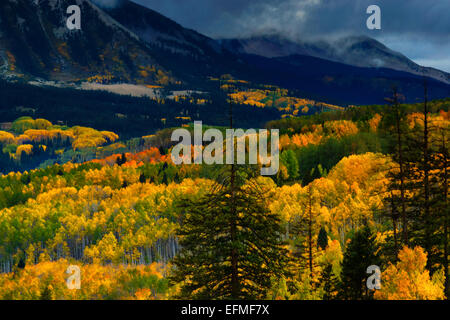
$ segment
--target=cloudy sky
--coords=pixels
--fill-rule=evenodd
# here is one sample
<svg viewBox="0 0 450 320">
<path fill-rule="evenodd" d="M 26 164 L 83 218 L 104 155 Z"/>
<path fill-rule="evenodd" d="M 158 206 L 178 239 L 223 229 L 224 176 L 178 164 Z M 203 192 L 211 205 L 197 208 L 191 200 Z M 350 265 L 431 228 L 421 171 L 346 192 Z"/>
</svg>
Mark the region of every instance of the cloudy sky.
<svg viewBox="0 0 450 320">
<path fill-rule="evenodd" d="M 365 34 L 381 41 L 392 49 L 399 51 L 420 64 L 435 67 L 450 72 L 450 0 L 133 0 L 165 15 L 183 25 L 215 38 L 224 37 L 243 37 L 271 32 L 276 32 L 294 39 L 309 39 L 329 37 L 337 37 L 350 34 L 355 35 Z M 367 30 L 366 21 L 369 16 L 366 12 L 367 7 L 373 4 L 380 6 L 382 15 L 382 30 Z M 114 2 L 118 0 L 95 0 L 105 2 Z"/>
</svg>

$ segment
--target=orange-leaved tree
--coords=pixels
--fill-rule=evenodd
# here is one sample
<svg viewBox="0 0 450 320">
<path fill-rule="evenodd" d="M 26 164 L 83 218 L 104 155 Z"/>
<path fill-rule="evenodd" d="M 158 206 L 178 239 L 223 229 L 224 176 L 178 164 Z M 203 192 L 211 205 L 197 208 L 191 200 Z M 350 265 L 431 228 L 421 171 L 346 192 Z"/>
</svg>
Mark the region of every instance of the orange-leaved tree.
<svg viewBox="0 0 450 320">
<path fill-rule="evenodd" d="M 444 290 L 444 276 L 442 271 L 435 272 L 434 277 L 430 277 L 429 271 L 425 269 L 427 261 L 427 254 L 422 247 L 416 247 L 412 249 L 405 246 L 398 254 L 399 260 L 395 265 L 390 265 L 382 274 L 381 278 L 382 284 L 382 288 L 374 294 L 375 299 L 384 300 L 438 300 L 445 299 Z"/>
</svg>

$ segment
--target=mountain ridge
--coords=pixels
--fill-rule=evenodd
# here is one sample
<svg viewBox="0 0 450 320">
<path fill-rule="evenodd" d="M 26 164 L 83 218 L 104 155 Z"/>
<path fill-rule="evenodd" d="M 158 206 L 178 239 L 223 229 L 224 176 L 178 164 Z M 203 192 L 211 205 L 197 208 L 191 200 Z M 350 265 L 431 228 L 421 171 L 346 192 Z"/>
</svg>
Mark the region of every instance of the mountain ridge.
<svg viewBox="0 0 450 320">
<path fill-rule="evenodd" d="M 223 48 L 217 41 L 198 32 L 184 27 L 172 20 L 151 9 L 128 0 L 123 0 L 116 6 L 112 8 L 106 8 L 105 11 L 117 21 L 136 34 L 144 42 L 150 47 L 154 55 L 158 57 L 159 61 L 175 74 L 182 78 L 187 79 L 194 83 L 199 81 L 194 79 L 193 75 L 205 78 L 209 76 L 233 72 L 240 67 L 239 62 L 236 56 Z"/>
<path fill-rule="evenodd" d="M 405 71 L 413 74 L 430 77 L 443 82 L 450 84 L 450 73 L 445 72 L 434 68 L 421 66 L 411 60 L 404 55 L 389 48 L 377 40 L 366 36 L 350 36 L 341 38 L 331 41 L 320 40 L 314 41 L 294 41 L 279 35 L 275 34 L 273 35 L 265 35 L 239 39 L 218 39 L 219 43 L 229 50 L 236 53 L 254 54 L 270 58 L 276 58 L 298 54 L 299 55 L 305 55 L 360 67 L 367 67 L 371 68 L 382 67 L 400 71 Z"/>
</svg>

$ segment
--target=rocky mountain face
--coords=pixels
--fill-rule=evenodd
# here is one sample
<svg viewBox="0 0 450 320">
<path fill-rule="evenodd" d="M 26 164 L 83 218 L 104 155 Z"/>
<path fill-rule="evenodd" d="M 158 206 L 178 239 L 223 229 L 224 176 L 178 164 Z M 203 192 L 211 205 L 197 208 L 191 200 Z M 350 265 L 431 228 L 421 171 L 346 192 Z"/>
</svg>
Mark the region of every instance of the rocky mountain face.
<svg viewBox="0 0 450 320">
<path fill-rule="evenodd" d="M 101 82 L 122 82 L 164 85 L 182 80 L 194 83 L 200 76 L 203 80 L 207 76 L 235 69 L 237 64 L 236 58 L 225 50 L 214 40 L 186 28 L 152 10 L 126 0 L 120 1 L 116 8 L 101 8 L 88 0 L 1 0 L 0 5 L 0 72 L 8 77 L 39 78 L 52 80 L 73 81 L 92 79 Z M 72 3 L 81 7 L 81 30 L 69 30 L 66 26 L 67 19 L 70 15 L 65 12 Z"/>
<path fill-rule="evenodd" d="M 66 0 L 1 0 L 0 5 L 0 69 L 9 76 L 15 76 L 27 78 L 36 77 L 53 80 L 74 81 L 95 77 L 102 81 L 144 81 L 148 83 L 160 83 L 167 82 L 170 78 L 169 72 L 159 65 L 149 49 L 134 33 L 120 24 L 91 2 L 87 0 L 70 1 Z M 67 8 L 74 3 L 81 7 L 81 30 L 69 30 L 66 25 L 67 18 L 71 15 L 66 13 Z"/>
<path fill-rule="evenodd" d="M 119 5 L 111 9 L 104 9 L 110 16 L 137 35 L 144 41 L 150 45 L 182 55 L 190 55 L 198 59 L 204 58 L 213 55 L 220 55 L 222 52 L 222 48 L 216 41 L 201 34 L 193 30 L 187 29 L 178 24 L 155 11 L 130 1 L 122 1 Z"/>
<path fill-rule="evenodd" d="M 150 48 L 153 55 L 157 57 L 158 61 L 167 68 L 171 70 L 174 75 L 192 82 L 198 82 L 198 77 L 203 79 L 207 76 L 217 75 L 236 72 L 242 67 L 236 57 L 221 46 L 217 41 L 192 30 L 183 27 L 174 21 L 162 15 L 155 11 L 130 1 L 122 0 L 118 5 L 113 8 L 104 10 L 114 19 L 138 36 Z"/>
</svg>

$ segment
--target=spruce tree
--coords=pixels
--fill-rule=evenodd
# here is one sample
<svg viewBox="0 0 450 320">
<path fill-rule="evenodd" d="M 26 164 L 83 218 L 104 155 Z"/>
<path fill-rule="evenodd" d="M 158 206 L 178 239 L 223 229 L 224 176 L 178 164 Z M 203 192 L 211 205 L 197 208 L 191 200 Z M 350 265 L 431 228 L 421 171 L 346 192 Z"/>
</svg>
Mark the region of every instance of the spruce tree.
<svg viewBox="0 0 450 320">
<path fill-rule="evenodd" d="M 338 280 L 336 276 L 334 274 L 332 269 L 332 265 L 331 263 L 327 263 L 323 268 L 322 275 L 321 273 L 320 281 L 323 285 L 323 295 L 322 299 L 325 300 L 333 300 L 336 298 L 336 294 L 338 286 Z"/>
<path fill-rule="evenodd" d="M 343 299 L 350 300 L 355 300 L 370 299 L 371 295 L 368 290 L 366 285 L 367 275 L 367 268 L 372 265 L 379 265 L 379 259 L 376 254 L 377 249 L 374 235 L 372 233 L 369 227 L 367 225 L 355 233 L 352 238 L 346 249 L 342 265 L 340 291 L 340 295 Z"/>
<path fill-rule="evenodd" d="M 298 216 L 294 219 L 293 224 L 292 231 L 295 236 L 294 249 L 295 247 L 294 256 L 299 259 L 298 267 L 300 272 L 307 271 L 311 280 L 314 280 L 314 271 L 317 266 L 314 262 L 314 259 L 317 254 L 317 243 L 313 242 L 313 237 L 316 231 L 315 220 L 313 216 L 315 214 L 313 209 L 314 203 L 316 200 L 313 194 L 313 186 L 311 184 L 306 187 L 307 191 L 302 202 L 303 212 L 299 212 Z M 314 170 L 311 171 L 313 174 Z"/>
<path fill-rule="evenodd" d="M 171 282 L 181 284 L 179 297 L 193 299 L 264 299 L 272 285 L 272 280 L 288 276 L 288 252 L 282 240 L 283 230 L 280 217 L 270 212 L 268 208 L 267 190 L 258 181 L 254 170 L 248 170 L 243 166 L 237 166 L 234 162 L 225 168 L 225 172 L 217 177 L 217 182 L 209 192 L 198 199 L 181 199 L 182 219 L 178 234 L 181 250 L 174 260 L 174 272 L 170 278 Z M 230 128 L 233 129 L 233 110 L 230 102 Z"/>
<path fill-rule="evenodd" d="M 419 121 L 413 122 L 414 126 L 408 125 L 405 111 L 396 98 L 398 94 L 394 93 L 393 106 L 386 119 L 392 118 L 397 138 L 392 151 L 392 157 L 399 165 L 398 170 L 389 175 L 391 182 L 389 186 L 390 195 L 385 199 L 392 219 L 394 231 L 396 237 L 397 219 L 401 222 L 403 229 L 403 244 L 423 247 L 428 254 L 427 268 L 432 274 L 443 265 L 446 278 L 446 290 L 449 291 L 448 270 L 448 236 L 449 220 L 448 197 L 448 128 L 432 120 L 431 109 L 428 99 L 428 89 L 426 81 L 424 87 L 424 100 L 419 111 L 415 116 Z M 400 246 L 394 237 L 396 252 Z"/>
<path fill-rule="evenodd" d="M 317 247 L 323 249 L 321 250 L 325 250 L 328 245 L 328 236 L 326 231 L 324 227 L 321 227 L 320 231 L 319 232 L 317 243 Z"/>
<path fill-rule="evenodd" d="M 167 184 L 165 185 L 169 184 L 169 180 L 167 174 L 166 170 L 165 172 L 164 170 L 163 175 L 161 182 L 163 184 Z"/>
<path fill-rule="evenodd" d="M 423 121 L 414 127 L 411 142 L 410 154 L 414 162 L 414 174 L 411 185 L 414 195 L 411 202 L 413 212 L 412 221 L 412 244 L 422 246 L 428 254 L 427 269 L 432 273 L 436 271 L 443 265 L 446 278 L 446 290 L 448 290 L 448 224 L 449 220 L 448 195 L 448 171 L 449 167 L 448 156 L 448 128 L 437 125 L 431 121 L 430 108 L 428 101 L 428 87 L 425 81 L 423 107 L 420 113 Z"/>
<path fill-rule="evenodd" d="M 288 265 L 288 254 L 281 239 L 283 231 L 279 217 L 268 210 L 266 191 L 256 180 L 245 181 L 245 172 L 235 172 L 235 182 L 230 179 L 222 184 L 217 184 L 215 188 L 197 200 L 187 199 L 182 200 L 180 206 L 183 212 L 183 218 L 178 234 L 180 241 L 181 251 L 174 261 L 175 269 L 171 281 L 177 283 L 181 283 L 180 297 L 192 299 L 264 299 L 271 286 L 271 278 L 280 278 L 287 275 L 286 269 Z"/>
<path fill-rule="evenodd" d="M 49 287 L 49 284 L 45 283 L 43 288 L 42 288 L 40 293 L 39 300 L 50 301 L 48 300 L 53 300 L 52 297 L 52 293 Z"/>
<path fill-rule="evenodd" d="M 127 162 L 126 156 L 125 153 L 122 153 L 122 155 L 117 157 L 116 162 L 117 165 L 121 166 Z"/>
<path fill-rule="evenodd" d="M 405 154 L 406 153 L 409 129 L 406 120 L 406 113 L 404 107 L 400 104 L 399 99 L 401 97 L 396 88 L 393 88 L 393 97 L 387 100 L 391 103 L 391 107 L 387 111 L 385 115 L 385 121 L 387 125 L 386 132 L 388 138 L 392 136 L 391 130 L 393 126 L 394 132 L 393 139 L 388 139 L 391 143 L 390 147 L 391 151 L 391 156 L 398 166 L 396 171 L 392 171 L 387 175 L 390 179 L 389 189 L 390 193 L 386 200 L 391 209 L 392 219 L 397 230 L 397 219 L 401 218 L 402 234 L 401 240 L 404 245 L 408 245 L 409 238 L 408 231 L 408 219 L 407 204 L 408 200 L 406 195 L 407 191 L 407 181 L 410 173 L 410 169 Z"/>
</svg>

